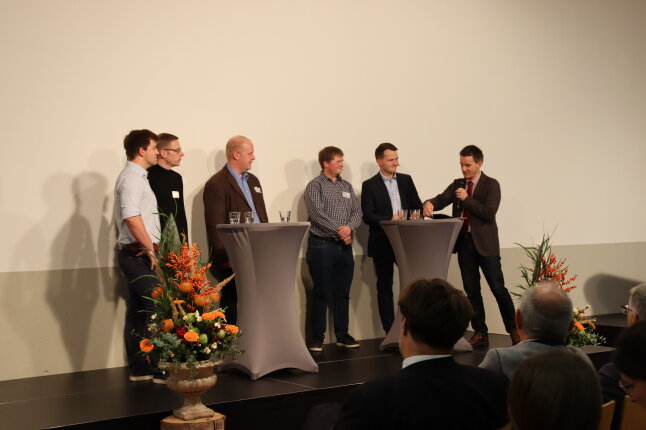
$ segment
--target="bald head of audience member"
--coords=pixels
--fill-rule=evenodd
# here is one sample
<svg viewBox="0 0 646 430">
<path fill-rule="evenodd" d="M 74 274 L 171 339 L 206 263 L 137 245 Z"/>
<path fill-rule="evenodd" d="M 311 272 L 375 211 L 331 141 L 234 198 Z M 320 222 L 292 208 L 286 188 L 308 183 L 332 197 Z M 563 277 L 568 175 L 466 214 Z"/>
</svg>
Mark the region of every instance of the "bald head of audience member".
<svg viewBox="0 0 646 430">
<path fill-rule="evenodd" d="M 403 318 L 400 334 L 400 352 L 404 358 L 417 355 L 431 355 L 450 354 L 455 344 L 464 334 L 471 318 L 472 308 L 464 292 L 456 289 L 444 280 L 438 279 L 428 280 L 422 279 L 409 284 L 402 292 L 398 302 Z"/>
<path fill-rule="evenodd" d="M 226 145 L 226 152 L 227 162 L 235 171 L 241 175 L 250 170 L 253 162 L 255 159 L 253 143 L 247 137 L 238 135 L 239 136 L 234 136 L 229 139 Z"/>
<path fill-rule="evenodd" d="M 572 326 L 572 302 L 567 293 L 562 290 L 558 284 L 552 281 L 547 281 L 528 289 L 524 294 L 515 315 L 516 325 L 522 340 L 534 339 L 555 340 L 565 340 Z"/>
</svg>

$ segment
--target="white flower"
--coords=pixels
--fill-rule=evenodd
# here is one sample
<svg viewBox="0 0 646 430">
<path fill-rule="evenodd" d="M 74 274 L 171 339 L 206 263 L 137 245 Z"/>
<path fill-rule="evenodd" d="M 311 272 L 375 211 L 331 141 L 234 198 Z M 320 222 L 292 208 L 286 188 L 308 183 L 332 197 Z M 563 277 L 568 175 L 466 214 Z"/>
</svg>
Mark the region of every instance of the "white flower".
<svg viewBox="0 0 646 430">
<path fill-rule="evenodd" d="M 211 351 L 209 347 L 205 347 L 207 348 L 204 348 L 203 352 L 207 354 L 210 354 Z"/>
<path fill-rule="evenodd" d="M 184 315 L 183 318 L 183 320 L 187 321 L 188 319 L 188 315 Z"/>
<path fill-rule="evenodd" d="M 151 318 L 152 320 L 156 319 L 157 315 L 156 313 L 154 314 L 152 314 Z"/>
<path fill-rule="evenodd" d="M 199 310 L 196 310 L 195 312 L 195 316 L 198 318 L 200 317 Z"/>
<path fill-rule="evenodd" d="M 217 343 L 214 343 L 210 346 L 214 349 L 217 349 L 218 345 Z"/>
<path fill-rule="evenodd" d="M 203 320 L 201 316 L 200 318 L 199 315 L 196 319 L 197 322 L 201 322 Z"/>
</svg>

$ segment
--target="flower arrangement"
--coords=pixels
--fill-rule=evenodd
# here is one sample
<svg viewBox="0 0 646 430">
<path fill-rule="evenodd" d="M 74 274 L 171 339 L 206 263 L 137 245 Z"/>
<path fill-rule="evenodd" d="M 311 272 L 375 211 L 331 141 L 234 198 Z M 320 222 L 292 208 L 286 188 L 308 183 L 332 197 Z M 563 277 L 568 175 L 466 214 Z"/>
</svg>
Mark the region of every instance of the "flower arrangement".
<svg viewBox="0 0 646 430">
<path fill-rule="evenodd" d="M 566 264 L 566 259 L 558 259 L 552 251 L 550 234 L 544 234 L 540 244 L 527 247 L 519 244 L 531 262 L 531 266 L 520 265 L 519 270 L 525 283 L 515 286 L 522 292 L 510 292 L 519 299 L 525 291 L 545 280 L 555 281 L 567 294 L 577 286 L 572 283 L 577 279 L 577 275 L 570 276 L 569 268 Z M 583 308 L 574 308 L 572 316 L 573 327 L 568 336 L 567 343 L 574 346 L 595 345 L 601 345 L 605 342 L 605 338 L 596 333 L 595 319 L 584 318 L 584 313 L 589 308 L 588 304 Z"/>
<path fill-rule="evenodd" d="M 237 340 L 241 333 L 238 327 L 227 323 L 224 311 L 214 305 L 219 302 L 221 288 L 231 280 L 234 275 L 213 286 L 206 276 L 206 270 L 211 266 L 201 264 L 199 258 L 201 253 L 195 243 L 189 245 L 184 238 L 180 241 L 170 217 L 160 240 L 160 252 L 156 268 L 159 285 L 152 290 L 150 298 L 154 303 L 149 325 L 150 338 L 142 339 L 140 343 L 140 350 L 145 354 L 153 353 L 163 362 L 179 364 L 184 362 L 190 368 L 194 367 L 196 362 L 206 360 L 217 362 L 228 356 L 243 352 L 238 348 Z"/>
</svg>

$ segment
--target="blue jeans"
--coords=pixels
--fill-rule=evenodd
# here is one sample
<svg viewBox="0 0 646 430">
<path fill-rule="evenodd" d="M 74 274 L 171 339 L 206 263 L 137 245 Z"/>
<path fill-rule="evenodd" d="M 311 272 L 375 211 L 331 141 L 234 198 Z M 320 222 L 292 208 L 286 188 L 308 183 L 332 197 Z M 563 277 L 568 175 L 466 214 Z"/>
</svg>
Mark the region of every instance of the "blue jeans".
<svg viewBox="0 0 646 430">
<path fill-rule="evenodd" d="M 323 338 L 326 330 L 327 308 L 330 304 L 333 315 L 334 329 L 337 339 L 344 335 L 348 332 L 349 313 L 349 293 L 352 281 L 354 268 L 354 261 L 351 246 L 337 241 L 322 239 L 310 235 L 308 245 L 306 258 L 313 283 L 311 330 L 313 338 Z"/>
<path fill-rule="evenodd" d="M 516 328 L 514 319 L 515 309 L 509 291 L 505 288 L 504 279 L 501 267 L 500 256 L 483 256 L 478 253 L 470 234 L 460 234 L 456 244 L 459 265 L 464 288 L 473 308 L 473 316 L 471 322 L 474 332 L 486 334 L 488 330 L 485 320 L 485 311 L 481 293 L 480 274 L 481 269 L 498 305 L 506 331 L 510 332 Z"/>
<path fill-rule="evenodd" d="M 153 302 L 144 297 L 150 297 L 151 290 L 159 284 L 158 278 L 149 276 L 141 277 L 143 275 L 156 275 L 150 268 L 150 261 L 147 255 L 137 256 L 138 250 L 123 249 L 118 251 L 118 261 L 121 271 L 126 275 L 128 282 L 128 296 L 126 300 L 126 309 L 124 335 L 126 352 L 131 375 L 135 376 L 150 375 L 159 372 L 157 365 L 158 360 L 154 355 L 150 354 L 150 363 L 140 351 L 139 344 L 142 339 L 149 338 L 148 326 L 150 319 L 151 313 L 146 311 L 154 310 Z"/>
</svg>

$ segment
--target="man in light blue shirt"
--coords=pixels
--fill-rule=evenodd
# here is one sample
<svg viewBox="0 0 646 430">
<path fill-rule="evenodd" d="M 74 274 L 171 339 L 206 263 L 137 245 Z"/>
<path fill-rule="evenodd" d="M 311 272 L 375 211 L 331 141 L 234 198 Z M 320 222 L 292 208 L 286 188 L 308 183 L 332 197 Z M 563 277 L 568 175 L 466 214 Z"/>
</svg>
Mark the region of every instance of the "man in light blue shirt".
<svg viewBox="0 0 646 430">
<path fill-rule="evenodd" d="M 148 313 L 143 311 L 151 311 L 153 302 L 147 299 L 157 283 L 156 278 L 144 275 L 155 276 L 156 254 L 160 232 L 156 198 L 147 179 L 147 169 L 157 163 L 157 135 L 149 130 L 132 130 L 124 139 L 124 147 L 128 160 L 115 184 L 115 216 L 119 232 L 118 245 L 118 261 L 120 269 L 128 279 L 128 296 L 126 302 L 126 319 L 124 332 L 125 344 L 130 373 L 129 380 L 134 381 L 152 380 L 156 383 L 165 383 L 165 376 L 157 367 L 157 359 L 151 354 L 149 363 L 139 351 L 139 341 L 149 336 L 148 329 Z"/>
</svg>

